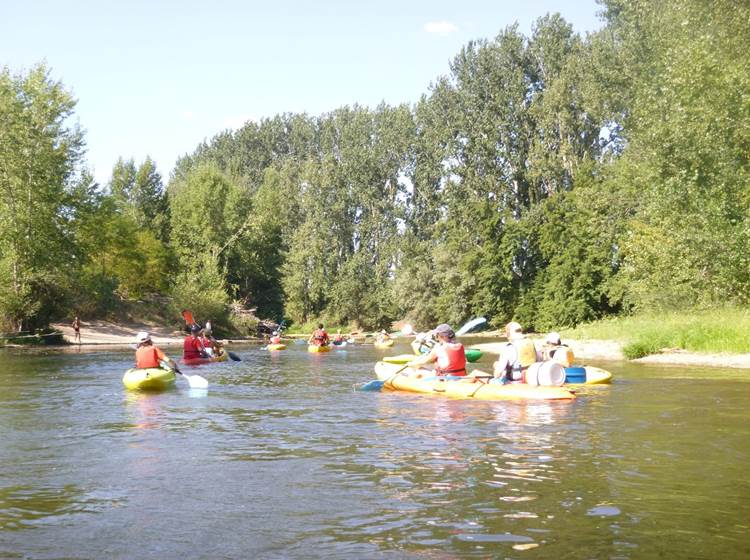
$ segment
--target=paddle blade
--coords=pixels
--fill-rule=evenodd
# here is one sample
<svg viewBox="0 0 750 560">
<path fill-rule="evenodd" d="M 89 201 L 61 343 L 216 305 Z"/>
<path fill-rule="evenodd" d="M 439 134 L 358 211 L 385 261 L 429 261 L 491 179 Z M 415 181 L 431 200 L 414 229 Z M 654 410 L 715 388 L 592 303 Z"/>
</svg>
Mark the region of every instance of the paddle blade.
<svg viewBox="0 0 750 560">
<path fill-rule="evenodd" d="M 459 329 L 455 334 L 458 336 L 462 335 L 466 333 L 480 325 L 487 322 L 486 318 L 482 317 L 479 317 L 468 322 Z"/>
<path fill-rule="evenodd" d="M 240 357 L 235 353 L 230 351 L 227 352 L 229 357 L 232 361 L 242 361 Z"/>
<path fill-rule="evenodd" d="M 359 390 L 364 391 L 380 391 L 385 383 L 379 380 L 372 380 L 367 382 L 360 386 Z"/>
<path fill-rule="evenodd" d="M 191 311 L 187 310 L 182 310 L 182 312 L 181 313 L 188 327 L 192 326 L 195 322 Z"/>
<path fill-rule="evenodd" d="M 188 382 L 190 387 L 193 388 L 203 389 L 208 388 L 208 381 L 201 376 L 197 375 L 187 375 L 183 374 L 183 376 Z"/>
</svg>

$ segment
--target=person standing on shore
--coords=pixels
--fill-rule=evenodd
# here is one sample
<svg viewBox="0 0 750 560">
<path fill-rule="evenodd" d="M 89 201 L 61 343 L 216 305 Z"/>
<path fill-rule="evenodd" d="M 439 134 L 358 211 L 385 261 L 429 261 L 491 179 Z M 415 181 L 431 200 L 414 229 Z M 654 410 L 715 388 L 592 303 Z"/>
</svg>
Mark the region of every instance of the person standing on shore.
<svg viewBox="0 0 750 560">
<path fill-rule="evenodd" d="M 80 333 L 81 324 L 80 320 L 78 316 L 75 316 L 75 317 L 72 323 L 72 327 L 74 331 L 74 343 L 77 342 L 80 346 L 81 342 L 81 338 Z"/>
</svg>

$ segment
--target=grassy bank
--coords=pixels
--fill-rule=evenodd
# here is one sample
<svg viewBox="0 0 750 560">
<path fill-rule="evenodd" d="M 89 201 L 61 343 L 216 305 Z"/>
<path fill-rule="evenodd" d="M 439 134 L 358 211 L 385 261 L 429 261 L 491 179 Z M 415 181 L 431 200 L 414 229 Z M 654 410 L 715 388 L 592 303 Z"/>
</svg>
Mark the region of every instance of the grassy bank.
<svg viewBox="0 0 750 560">
<path fill-rule="evenodd" d="M 750 309 L 728 308 L 701 311 L 652 314 L 644 314 L 603 320 L 579 326 L 574 329 L 564 331 L 563 336 L 576 339 L 601 339 L 617 341 L 623 343 L 623 352 L 627 358 L 633 359 L 658 352 L 661 348 L 677 348 L 695 352 L 724 353 L 750 353 Z"/>
</svg>

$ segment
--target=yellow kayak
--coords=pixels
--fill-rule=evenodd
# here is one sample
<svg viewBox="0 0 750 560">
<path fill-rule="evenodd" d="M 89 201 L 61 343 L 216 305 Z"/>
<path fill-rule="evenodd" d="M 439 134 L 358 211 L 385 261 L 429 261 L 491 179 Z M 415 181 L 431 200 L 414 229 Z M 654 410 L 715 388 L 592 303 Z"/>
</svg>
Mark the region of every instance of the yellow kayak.
<svg viewBox="0 0 750 560">
<path fill-rule="evenodd" d="M 606 370 L 592 366 L 574 366 L 565 369 L 566 377 L 566 384 L 584 384 L 588 385 L 597 384 L 608 384 L 612 382 L 612 373 Z"/>
<path fill-rule="evenodd" d="M 277 351 L 286 349 L 286 345 L 284 344 L 280 343 L 278 344 L 270 344 L 266 346 L 267 350 L 272 351 Z"/>
<path fill-rule="evenodd" d="M 170 370 L 159 368 L 139 369 L 134 368 L 127 370 L 123 378 L 123 383 L 127 389 L 132 390 L 155 391 L 163 391 L 173 386 L 175 382 L 176 376 L 174 372 Z"/>
<path fill-rule="evenodd" d="M 516 400 L 520 399 L 539 400 L 570 400 L 576 398 L 572 392 L 562 387 L 551 387 L 533 386 L 526 384 L 511 384 L 489 383 L 484 379 L 469 376 L 465 379 L 459 380 L 446 380 L 435 378 L 433 370 L 419 369 L 381 362 L 375 364 L 375 372 L 379 380 L 384 382 L 384 387 L 390 389 L 450 397 L 455 398 L 471 398 L 483 400 Z M 473 374 L 488 375 L 477 370 Z"/>
<path fill-rule="evenodd" d="M 329 345 L 308 345 L 308 352 L 315 353 L 325 352 L 329 352 L 331 349 Z"/>
<path fill-rule="evenodd" d="M 386 349 L 391 347 L 394 345 L 395 341 L 391 339 L 392 340 L 381 341 L 383 342 L 377 341 L 375 341 L 374 344 L 375 347 L 381 349 Z"/>
</svg>

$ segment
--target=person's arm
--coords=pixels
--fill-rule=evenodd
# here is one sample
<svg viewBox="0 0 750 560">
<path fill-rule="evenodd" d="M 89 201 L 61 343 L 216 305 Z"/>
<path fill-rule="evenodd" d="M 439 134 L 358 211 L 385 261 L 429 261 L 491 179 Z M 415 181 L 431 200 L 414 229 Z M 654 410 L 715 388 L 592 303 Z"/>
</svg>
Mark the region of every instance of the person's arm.
<svg viewBox="0 0 750 560">
<path fill-rule="evenodd" d="M 427 364 L 436 362 L 438 358 L 436 351 L 433 348 L 429 353 L 418 356 L 411 360 L 407 365 L 416 367 Z"/>
<path fill-rule="evenodd" d="M 155 346 L 155 352 L 156 350 L 157 357 L 160 362 L 166 362 L 172 369 L 176 369 L 176 363 L 159 348 Z"/>
</svg>

